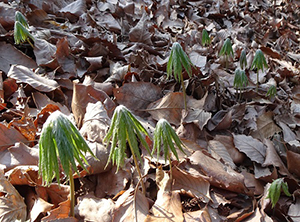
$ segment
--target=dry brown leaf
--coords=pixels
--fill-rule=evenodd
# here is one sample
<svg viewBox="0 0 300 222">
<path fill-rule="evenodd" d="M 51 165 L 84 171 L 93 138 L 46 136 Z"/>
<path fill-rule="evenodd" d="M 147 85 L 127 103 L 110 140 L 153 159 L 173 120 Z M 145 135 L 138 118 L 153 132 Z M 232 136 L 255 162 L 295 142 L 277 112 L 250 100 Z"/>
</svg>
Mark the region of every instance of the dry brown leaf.
<svg viewBox="0 0 300 222">
<path fill-rule="evenodd" d="M 102 199 L 94 197 L 95 196 L 90 195 L 86 195 L 78 198 L 79 203 L 76 205 L 75 210 L 75 214 L 81 217 L 86 221 L 98 221 L 100 217 L 101 218 L 101 222 L 111 222 L 113 218 L 113 213 L 115 208 L 115 204 L 114 203 L 111 199 L 107 199 L 103 198 Z"/>
<path fill-rule="evenodd" d="M 14 187 L 4 176 L 4 174 L 2 170 L 0 170 L 0 221 L 25 221 L 27 212 L 26 211 L 26 206 L 22 197 Z"/>
<path fill-rule="evenodd" d="M 210 184 L 207 180 L 202 177 L 196 176 L 182 170 L 177 167 L 173 167 L 172 170 L 172 175 L 174 182 L 173 186 L 172 187 L 173 190 L 180 190 L 182 189 L 188 192 L 189 192 L 196 197 L 201 199 L 204 203 L 208 203 L 211 200 L 210 195 Z"/>
<path fill-rule="evenodd" d="M 55 205 L 56 208 L 60 203 L 61 203 L 67 200 L 70 193 L 70 187 L 67 185 L 60 185 L 59 187 L 57 183 L 53 183 L 48 187 L 41 186 L 37 186 L 36 185 L 35 190 L 38 196 L 45 200 L 51 200 L 51 203 Z"/>
<path fill-rule="evenodd" d="M 300 170 L 299 166 L 300 160 L 300 154 L 298 153 L 296 153 L 292 151 L 288 150 L 287 153 L 287 163 L 288 169 L 291 174 L 295 174 L 296 176 L 300 177 Z"/>
<path fill-rule="evenodd" d="M 43 39 L 37 38 L 35 38 L 34 45 L 34 52 L 36 59 L 36 61 L 39 66 L 47 64 L 51 62 L 52 62 L 54 55 L 56 51 L 56 46 Z"/>
<path fill-rule="evenodd" d="M 179 193 L 174 191 L 170 192 L 164 192 L 157 196 L 157 199 L 151 209 L 152 214 L 154 215 L 147 215 L 147 219 L 143 222 L 183 222 L 184 218 L 183 219 L 182 207 Z"/>
<path fill-rule="evenodd" d="M 227 110 L 221 110 L 214 115 L 209 121 L 207 125 L 207 127 L 210 131 L 215 130 L 219 130 L 226 129 L 230 128 L 232 121 L 233 120 L 232 117 L 233 110 L 231 109 Z"/>
<path fill-rule="evenodd" d="M 220 142 L 215 140 L 210 140 L 208 143 L 208 149 L 210 153 L 211 153 L 214 158 L 222 162 L 222 161 L 233 169 L 237 168 L 231 157 L 225 146 Z"/>
<path fill-rule="evenodd" d="M 113 89 L 114 95 L 118 104 L 121 104 L 125 106 L 129 109 L 133 111 L 139 111 L 139 109 L 146 109 L 149 104 L 161 98 L 162 92 L 161 88 L 149 82 L 130 82 L 132 83 L 127 83 L 122 86 L 122 87 Z"/>
<path fill-rule="evenodd" d="M 49 92 L 53 91 L 59 87 L 59 86 L 56 81 L 41 76 L 36 74 L 30 69 L 24 66 L 20 65 L 12 65 L 7 75 L 11 78 L 15 79 L 19 83 L 26 83 L 38 90 L 44 92 Z"/>
<path fill-rule="evenodd" d="M 266 157 L 264 163 L 261 165 L 264 167 L 271 166 L 275 166 L 279 168 L 279 172 L 283 175 L 289 175 L 290 177 L 290 174 L 287 168 L 281 159 L 276 150 L 273 143 L 268 139 L 264 139 L 263 143 L 267 146 L 266 153 Z"/>
<path fill-rule="evenodd" d="M 264 163 L 266 154 L 266 148 L 264 144 L 258 140 L 253 138 L 252 136 L 241 135 L 237 135 L 233 134 L 235 147 L 241 152 L 245 153 L 252 161 L 262 164 Z"/>
<path fill-rule="evenodd" d="M 5 150 L 9 147 L 14 145 L 16 141 L 17 142 L 22 142 L 26 143 L 27 141 L 27 139 L 17 130 L 13 128 L 9 128 L 5 125 L 1 123 L 0 124 L 0 151 L 4 151 Z"/>
<path fill-rule="evenodd" d="M 42 222 L 54 221 L 58 219 L 65 219 L 69 218 L 70 206 L 70 199 L 68 199 L 63 202 L 60 202 L 58 207 L 50 211 L 50 214 L 47 216 L 42 218 L 41 221 Z M 75 221 L 77 221 L 76 219 Z"/>
<path fill-rule="evenodd" d="M 39 197 L 38 196 L 35 200 L 34 204 L 31 210 L 30 209 L 30 214 L 29 216 L 31 221 L 35 221 L 39 216 L 41 213 L 45 213 L 51 210 L 51 209 L 54 205 L 47 202 L 41 198 Z"/>
<path fill-rule="evenodd" d="M 0 164 L 1 168 L 5 169 L 5 171 L 9 170 L 17 166 L 22 165 L 38 165 L 39 153 L 38 149 L 35 147 L 31 148 L 27 146 L 23 143 L 17 143 L 13 146 L 12 146 L 5 150 L 0 152 Z"/>
<path fill-rule="evenodd" d="M 163 118 L 167 120 L 170 124 L 173 124 L 177 126 L 180 124 L 182 116 L 182 111 L 184 108 L 183 95 L 184 94 L 180 92 L 176 92 L 174 93 L 170 93 L 166 95 L 161 99 L 152 103 L 148 106 L 146 111 L 147 111 L 151 114 L 152 118 L 158 121 L 158 120 Z"/>
<path fill-rule="evenodd" d="M 115 104 L 109 97 L 106 93 L 100 90 L 97 90 L 90 85 L 87 86 L 77 82 L 78 81 L 74 81 L 73 84 L 73 89 L 74 89 L 72 101 L 72 111 L 74 116 L 77 123 L 78 128 L 81 128 L 83 119 L 86 111 L 87 104 L 90 103 L 95 103 L 99 101 L 100 101 L 104 104 L 104 108 L 105 108 L 109 116 L 111 117 L 113 113 L 113 111 L 116 105 Z"/>
<path fill-rule="evenodd" d="M 0 66 L 0 70 L 5 71 L 3 72 L 8 73 L 11 66 L 11 64 L 17 64 L 25 66 L 29 68 L 36 68 L 37 66 L 36 62 L 31 58 L 24 54 L 19 50 L 18 50 L 10 44 L 6 44 L 5 42 L 1 41 L 0 44 L 0 59 L 1 61 Z"/>
<path fill-rule="evenodd" d="M 129 35 L 129 40 L 133 42 L 140 42 L 144 43 L 148 45 L 152 45 L 151 37 L 151 33 L 148 30 L 147 24 L 149 16 L 145 10 L 144 12 L 138 23 L 130 30 Z"/>
<path fill-rule="evenodd" d="M 34 165 L 36 166 L 17 166 L 10 170 L 5 173 L 6 178 L 7 177 L 11 184 L 16 185 L 27 185 L 32 186 L 41 185 L 42 183 L 42 181 L 40 177 L 39 179 L 38 170 L 39 170 L 38 166 Z"/>
<path fill-rule="evenodd" d="M 251 135 L 254 137 L 259 138 L 262 140 L 265 138 L 269 138 L 273 136 L 276 133 L 278 133 L 282 130 L 274 123 L 273 119 L 274 113 L 270 111 L 269 112 L 265 112 L 261 115 L 259 115 L 256 122 L 257 124 L 257 131 L 256 131 Z"/>
<path fill-rule="evenodd" d="M 288 211 L 288 215 L 292 220 L 296 222 L 297 221 L 299 221 L 300 215 L 300 210 L 299 212 L 300 206 L 300 200 L 299 195 L 296 199 L 296 201 L 292 204 L 290 206 Z"/>
<path fill-rule="evenodd" d="M 191 163 L 182 163 L 182 165 L 186 171 L 193 175 L 197 176 L 201 176 L 205 179 L 209 181 L 211 185 L 222 188 L 223 189 L 228 190 L 239 193 L 246 193 L 248 192 L 244 184 L 244 177 L 240 174 L 233 170 L 229 167 L 227 167 L 220 162 L 211 157 L 209 154 L 204 151 L 197 151 L 189 157 Z"/>
<path fill-rule="evenodd" d="M 81 17 L 82 13 L 86 11 L 86 1 L 82 0 L 75 0 L 77 1 L 73 1 L 61 9 L 60 8 L 60 12 L 66 13 L 70 13 L 79 17 L 80 15 Z"/>
<path fill-rule="evenodd" d="M 115 210 L 113 216 L 113 222 L 129 222 L 140 221 L 144 221 L 148 213 L 149 209 L 149 204 L 147 199 L 144 194 L 142 194 L 138 189 L 136 193 L 133 188 L 130 188 L 120 196 L 116 202 L 115 206 Z"/>
<path fill-rule="evenodd" d="M 245 154 L 239 151 L 234 145 L 233 141 L 233 137 L 230 135 L 231 136 L 221 135 L 216 135 L 214 139 L 214 140 L 218 141 L 223 144 L 226 148 L 230 156 L 235 164 L 239 164 L 243 162 L 245 158 Z"/>
</svg>

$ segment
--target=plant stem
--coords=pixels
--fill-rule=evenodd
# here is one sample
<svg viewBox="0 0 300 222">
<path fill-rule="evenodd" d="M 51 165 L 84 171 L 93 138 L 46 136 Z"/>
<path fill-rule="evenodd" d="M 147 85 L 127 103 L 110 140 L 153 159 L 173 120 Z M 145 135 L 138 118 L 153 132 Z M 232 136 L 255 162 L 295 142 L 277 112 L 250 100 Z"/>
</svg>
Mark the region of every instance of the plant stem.
<svg viewBox="0 0 300 222">
<path fill-rule="evenodd" d="M 187 109 L 187 105 L 186 96 L 186 92 L 183 79 L 183 75 L 181 72 L 181 82 L 183 94 L 184 100 L 184 105 L 186 111 Z"/>
<path fill-rule="evenodd" d="M 138 162 L 134 153 L 133 148 L 132 150 L 131 146 L 129 146 L 133 157 L 136 168 L 138 173 L 141 180 L 142 190 L 142 192 L 145 196 L 146 192 L 146 191 L 144 183 L 142 180 L 142 178 L 143 178 L 138 165 Z"/>
<path fill-rule="evenodd" d="M 258 92 L 258 88 L 259 80 L 259 69 L 257 72 L 257 81 L 256 88 L 256 92 Z"/>
<path fill-rule="evenodd" d="M 173 182 L 172 173 L 172 166 L 171 157 L 169 156 L 171 156 L 169 152 L 168 157 L 170 168 L 170 175 L 171 187 L 171 191 L 172 189 Z"/>
<path fill-rule="evenodd" d="M 74 192 L 75 188 L 73 174 L 73 172 L 71 168 L 71 165 L 70 168 L 69 176 L 70 190 L 70 216 L 73 217 L 75 216 L 74 210 L 75 202 L 75 190 Z"/>
</svg>

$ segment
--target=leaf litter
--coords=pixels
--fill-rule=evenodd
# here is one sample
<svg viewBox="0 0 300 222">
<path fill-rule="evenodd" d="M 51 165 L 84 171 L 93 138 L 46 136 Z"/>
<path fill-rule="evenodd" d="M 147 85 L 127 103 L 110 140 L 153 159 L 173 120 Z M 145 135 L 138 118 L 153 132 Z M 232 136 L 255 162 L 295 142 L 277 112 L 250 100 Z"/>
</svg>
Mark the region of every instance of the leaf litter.
<svg viewBox="0 0 300 222">
<path fill-rule="evenodd" d="M 0 146 L 1 192 L 0 221 L 15 220 L 50 221 L 102 221 L 298 221 L 300 200 L 300 138 L 299 103 L 300 13 L 298 1 L 229 1 L 87 1 L 83 0 L 42 2 L 30 0 L 10 4 L 2 1 L 0 20 L 0 71 Z M 109 151 L 102 142 L 107 132 L 114 109 L 121 104 L 132 111 L 152 135 L 155 124 L 163 118 L 170 122 L 185 145 L 185 155 L 179 152 L 179 160 L 173 157 L 171 163 L 149 157 L 141 145 L 143 156 L 143 173 L 147 191 L 145 196 L 139 191 L 137 175 L 132 163 L 130 152 L 126 153 L 127 158 L 123 167 L 116 175 L 116 166 L 105 167 Z M 38 141 L 42 127 L 49 115 L 57 109 L 68 116 L 77 126 L 100 162 L 87 157 L 89 174 L 79 167 L 80 176 L 76 176 L 76 218 L 69 217 L 70 202 L 67 196 L 69 187 L 62 174 L 61 179 L 64 183 L 59 190 L 56 179 L 49 187 L 43 187 L 38 174 Z M 167 79 L 167 63 L 173 42 L 178 42 L 194 64 L 191 76 L 183 69 L 184 86 L 187 94 L 187 109 L 185 111 L 181 85 L 171 78 Z M 28 20 L 30 33 L 35 37 L 34 48 L 27 44 L 15 45 L 13 39 L 14 17 L 16 11 L 21 11 Z M 273 210 L 268 191 L 272 181 L 282 177 L 287 184 L 291 197 L 281 195 Z M 237 68 L 243 68 L 248 79 L 248 85 L 238 92 L 234 85 L 234 73 Z M 257 49 L 264 53 L 268 67 L 262 71 L 250 69 Z M 234 55 L 225 63 L 219 54 L 225 39 L 231 39 Z M 202 30 L 208 31 L 210 41 L 202 46 Z M 243 50 L 246 55 L 247 66 L 241 67 L 239 60 Z M 266 94 L 270 86 L 276 87 L 276 94 L 273 98 Z M 152 141 L 146 137 L 148 145 L 152 147 Z M 171 167 L 173 173 L 171 182 L 169 175 Z"/>
</svg>

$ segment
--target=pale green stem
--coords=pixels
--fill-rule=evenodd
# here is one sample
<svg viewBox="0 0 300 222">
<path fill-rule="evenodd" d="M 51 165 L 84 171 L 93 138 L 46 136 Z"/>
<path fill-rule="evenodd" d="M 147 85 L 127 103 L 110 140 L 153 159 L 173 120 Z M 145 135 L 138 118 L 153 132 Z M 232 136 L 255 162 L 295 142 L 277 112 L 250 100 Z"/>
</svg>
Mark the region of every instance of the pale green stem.
<svg viewBox="0 0 300 222">
<path fill-rule="evenodd" d="M 146 192 L 146 189 L 144 184 L 142 180 L 142 178 L 143 178 L 138 165 L 138 162 L 134 153 L 133 148 L 132 150 L 131 146 L 129 146 L 133 157 L 136 168 L 139 176 L 141 180 L 142 190 L 142 192 L 145 196 Z"/>
<path fill-rule="evenodd" d="M 183 79 L 183 75 L 181 72 L 181 82 L 183 94 L 184 100 L 184 105 L 186 111 L 187 109 L 187 105 L 186 96 L 186 92 Z"/>
<path fill-rule="evenodd" d="M 256 92 L 258 92 L 258 88 L 259 80 L 259 70 L 257 70 L 257 81 L 256 88 Z"/>
<path fill-rule="evenodd" d="M 172 166 L 171 157 L 170 153 L 168 153 L 168 157 L 170 168 L 170 175 L 171 187 L 171 191 L 172 189 L 173 182 L 172 171 Z"/>
<path fill-rule="evenodd" d="M 74 217 L 75 215 L 74 211 L 75 201 L 75 188 L 73 174 L 71 167 L 70 165 L 69 179 L 70 187 L 70 217 Z"/>
</svg>

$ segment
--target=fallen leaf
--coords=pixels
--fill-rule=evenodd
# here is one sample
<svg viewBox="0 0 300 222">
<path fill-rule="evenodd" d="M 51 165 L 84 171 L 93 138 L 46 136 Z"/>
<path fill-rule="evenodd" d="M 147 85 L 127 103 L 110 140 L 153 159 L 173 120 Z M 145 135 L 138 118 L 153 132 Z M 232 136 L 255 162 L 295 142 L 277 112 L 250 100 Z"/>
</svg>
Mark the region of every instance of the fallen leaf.
<svg viewBox="0 0 300 222">
<path fill-rule="evenodd" d="M 35 68 L 37 67 L 37 63 L 31 58 L 26 55 L 19 50 L 18 50 L 10 44 L 8 44 L 4 42 L 1 41 L 0 44 L 0 59 L 1 61 L 0 66 L 0 70 L 2 70 L 6 73 L 8 73 L 12 64 L 17 64 L 22 65 L 29 68 Z"/>
<path fill-rule="evenodd" d="M 163 118 L 167 120 L 170 124 L 175 124 L 173 125 L 178 126 L 180 124 L 182 116 L 182 111 L 184 108 L 183 95 L 184 94 L 180 92 L 176 92 L 174 93 L 170 93 L 166 95 L 162 98 L 152 103 L 147 107 L 146 111 L 150 113 L 153 119 L 158 120 Z"/>
<path fill-rule="evenodd" d="M 11 78 L 16 79 L 18 83 L 26 83 L 38 90 L 44 92 L 49 92 L 53 91 L 59 87 L 56 81 L 40 76 L 36 74 L 30 69 L 24 66 L 20 65 L 12 65 L 7 75 Z"/>
<path fill-rule="evenodd" d="M 144 12 L 138 23 L 129 31 L 129 40 L 133 42 L 140 42 L 144 43 L 148 45 L 152 45 L 151 37 L 151 33 L 148 30 L 147 24 L 148 20 L 148 15 L 145 10 Z"/>
<path fill-rule="evenodd" d="M 264 163 L 266 154 L 266 148 L 264 144 L 258 140 L 253 138 L 252 136 L 240 135 L 233 134 L 234 142 L 236 148 L 241 152 L 245 153 L 252 161 L 262 164 Z"/>
<path fill-rule="evenodd" d="M 125 106 L 129 109 L 133 111 L 137 112 L 141 109 L 146 109 L 149 104 L 161 98 L 162 92 L 161 88 L 149 82 L 131 82 L 123 85 L 122 87 L 113 89 L 114 95 L 118 104 L 121 104 Z"/>
<path fill-rule="evenodd" d="M 229 167 L 227 167 L 220 162 L 211 157 L 206 151 L 195 151 L 189 158 L 191 164 L 183 162 L 183 163 L 178 166 L 181 168 L 181 165 L 188 172 L 193 175 L 202 177 L 210 182 L 211 185 L 214 186 L 219 187 L 223 189 L 239 193 L 246 193 L 248 192 L 244 184 L 244 179 L 243 175 L 233 170 Z"/>
<path fill-rule="evenodd" d="M 130 188 L 120 196 L 116 202 L 115 206 L 115 210 L 113 216 L 113 222 L 126 222 L 141 221 L 145 221 L 145 219 L 148 213 L 149 209 L 149 204 L 147 198 L 138 190 L 135 192 L 134 188 Z"/>
<path fill-rule="evenodd" d="M 147 217 L 144 222 L 171 222 L 169 221 L 176 222 L 183 222 L 184 220 L 182 211 L 182 207 L 179 193 L 174 191 L 170 192 L 164 192 L 160 195 L 157 196 L 157 199 L 151 209 L 152 215 L 147 215 Z"/>
<path fill-rule="evenodd" d="M 211 200 L 210 195 L 210 184 L 207 180 L 202 177 L 196 176 L 182 170 L 176 167 L 172 167 L 172 178 L 175 180 L 173 186 L 172 185 L 173 190 L 178 190 L 180 191 L 182 189 L 188 192 L 190 192 L 196 197 L 201 199 L 204 203 L 208 203 Z"/>
<path fill-rule="evenodd" d="M 23 143 L 21 142 L 22 143 L 17 143 L 13 146 L 10 147 L 5 150 L 0 152 L 0 164 L 1 168 L 7 171 L 17 166 L 24 165 L 38 165 L 39 156 L 39 152 L 37 148 L 35 147 L 29 147 Z"/>
<path fill-rule="evenodd" d="M 3 221 L 25 221 L 26 219 L 27 212 L 26 210 L 26 206 L 22 197 L 14 187 L 4 176 L 4 174 L 2 170 L 0 170 L 0 220 Z"/>
<path fill-rule="evenodd" d="M 299 166 L 300 160 L 300 154 L 298 153 L 292 152 L 294 151 L 287 150 L 287 164 L 289 172 L 296 175 L 296 176 L 300 177 L 300 170 Z"/>
<path fill-rule="evenodd" d="M 9 128 L 3 124 L 1 122 L 0 125 L 0 151 L 3 151 L 9 147 L 15 144 L 15 142 L 22 142 L 26 143 L 27 141 L 27 139 L 17 130 L 13 128 Z"/>
<path fill-rule="evenodd" d="M 41 221 L 42 222 L 52 221 L 58 219 L 65 219 L 69 218 L 70 206 L 70 201 L 69 199 L 65 201 L 60 203 L 58 207 L 50 211 L 49 215 L 45 217 L 42 218 Z M 76 219 L 75 219 L 74 222 L 78 220 Z"/>
<path fill-rule="evenodd" d="M 38 196 L 35 200 L 34 204 L 30 212 L 30 214 L 29 216 L 31 221 L 35 221 L 39 216 L 42 213 L 46 213 L 51 210 L 51 209 L 54 205 L 47 202 L 41 198 L 39 197 Z"/>
<path fill-rule="evenodd" d="M 53 59 L 56 51 L 56 46 L 43 39 L 37 38 L 35 38 L 34 45 L 34 52 L 36 59 L 37 64 L 40 66 L 42 66 L 51 62 L 52 62 Z"/>
<path fill-rule="evenodd" d="M 300 215 L 300 210 L 299 212 L 300 206 L 300 200 L 299 195 L 296 199 L 296 201 L 292 204 L 290 206 L 288 211 L 288 215 L 292 220 L 296 222 L 297 221 L 299 221 Z"/>
</svg>

